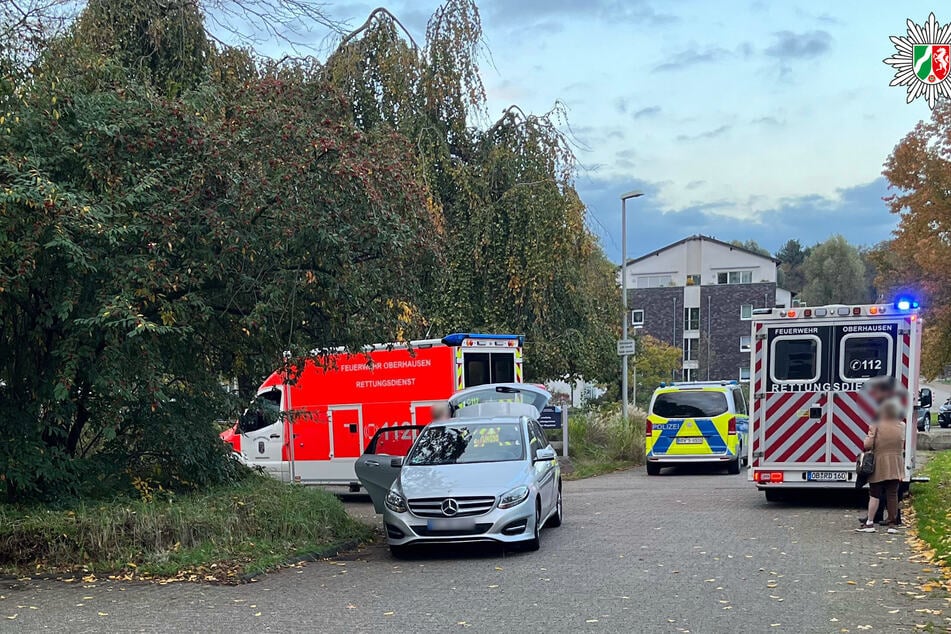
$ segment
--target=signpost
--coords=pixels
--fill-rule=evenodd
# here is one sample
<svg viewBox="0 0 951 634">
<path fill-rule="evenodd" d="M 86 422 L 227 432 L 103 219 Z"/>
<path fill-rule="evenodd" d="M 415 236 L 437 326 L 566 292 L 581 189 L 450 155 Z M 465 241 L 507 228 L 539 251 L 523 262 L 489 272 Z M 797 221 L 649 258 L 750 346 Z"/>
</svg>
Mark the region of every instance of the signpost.
<svg viewBox="0 0 951 634">
<path fill-rule="evenodd" d="M 544 429 L 562 429 L 562 455 L 568 457 L 568 406 L 552 405 L 548 405 L 541 411 L 538 421 L 539 425 Z"/>
<path fill-rule="evenodd" d="M 635 356 L 635 339 L 622 339 L 617 341 L 617 354 L 620 356 Z"/>
</svg>

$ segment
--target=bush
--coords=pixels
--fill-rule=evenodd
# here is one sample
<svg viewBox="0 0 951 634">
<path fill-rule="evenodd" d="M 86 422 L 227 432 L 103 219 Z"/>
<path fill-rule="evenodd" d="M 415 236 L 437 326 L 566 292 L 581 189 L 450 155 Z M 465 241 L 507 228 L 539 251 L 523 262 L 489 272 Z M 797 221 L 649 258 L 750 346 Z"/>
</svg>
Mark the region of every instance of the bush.
<svg viewBox="0 0 951 634">
<path fill-rule="evenodd" d="M 335 543 L 369 539 L 372 529 L 350 517 L 336 497 L 323 490 L 285 484 L 255 473 L 234 484 L 210 488 L 200 493 L 177 495 L 137 480 L 139 499 L 122 499 L 100 504 L 81 504 L 72 509 L 54 511 L 43 508 L 0 505 L 0 571 L 59 571 L 73 569 L 96 571 L 136 570 L 141 574 L 169 575 L 184 570 L 208 574 L 220 570 L 227 576 L 264 569 L 298 555 L 317 551 Z"/>
<path fill-rule="evenodd" d="M 569 453 L 574 465 L 573 477 L 585 477 L 614 470 L 625 467 L 643 464 L 645 457 L 645 433 L 646 415 L 642 410 L 631 408 L 628 422 L 622 421 L 617 404 L 610 404 L 581 413 L 571 414 L 569 420 Z"/>
</svg>

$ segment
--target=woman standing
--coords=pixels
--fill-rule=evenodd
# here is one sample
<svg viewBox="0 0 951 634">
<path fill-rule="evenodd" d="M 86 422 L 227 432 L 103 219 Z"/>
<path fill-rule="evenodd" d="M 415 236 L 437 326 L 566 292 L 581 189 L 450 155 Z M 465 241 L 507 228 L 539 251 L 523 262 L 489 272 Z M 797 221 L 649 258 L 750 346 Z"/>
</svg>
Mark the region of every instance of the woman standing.
<svg viewBox="0 0 951 634">
<path fill-rule="evenodd" d="M 904 413 L 900 402 L 896 399 L 885 400 L 879 407 L 876 416 L 876 424 L 872 426 L 864 442 L 865 450 L 874 452 L 874 471 L 869 477 L 869 503 L 866 523 L 857 530 L 861 532 L 875 532 L 874 518 L 882 499 L 886 502 L 888 518 L 887 533 L 897 533 L 898 501 L 898 492 L 903 473 L 904 461 L 903 457 L 905 432 Z"/>
</svg>

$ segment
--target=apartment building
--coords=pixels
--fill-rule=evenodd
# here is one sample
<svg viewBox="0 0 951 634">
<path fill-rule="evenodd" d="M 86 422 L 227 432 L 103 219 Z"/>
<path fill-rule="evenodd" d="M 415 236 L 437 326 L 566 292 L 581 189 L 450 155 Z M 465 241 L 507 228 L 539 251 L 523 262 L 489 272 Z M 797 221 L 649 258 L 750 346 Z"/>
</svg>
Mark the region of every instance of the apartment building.
<svg viewBox="0 0 951 634">
<path fill-rule="evenodd" d="M 683 350 L 683 363 L 678 380 L 731 380 L 748 381 L 750 374 L 750 321 L 753 309 L 792 305 L 791 293 L 777 286 L 778 260 L 707 236 L 698 235 L 685 238 L 656 251 L 627 261 L 629 325 L 660 340 L 665 341 Z"/>
</svg>

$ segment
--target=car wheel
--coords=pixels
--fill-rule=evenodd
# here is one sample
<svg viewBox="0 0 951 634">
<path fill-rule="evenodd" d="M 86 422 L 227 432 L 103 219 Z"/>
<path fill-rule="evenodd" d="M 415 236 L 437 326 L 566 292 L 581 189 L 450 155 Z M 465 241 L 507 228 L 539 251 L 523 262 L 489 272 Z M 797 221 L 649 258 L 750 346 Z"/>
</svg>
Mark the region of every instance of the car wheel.
<svg viewBox="0 0 951 634">
<path fill-rule="evenodd" d="M 524 549 L 527 551 L 536 551 L 540 549 L 541 511 L 540 501 L 536 500 L 536 506 L 535 513 L 533 538 L 524 543 Z"/>
<path fill-rule="evenodd" d="M 655 476 L 660 474 L 661 470 L 661 466 L 659 463 L 651 462 L 646 462 L 646 469 L 648 476 Z"/>
<path fill-rule="evenodd" d="M 410 547 L 406 545 L 390 545 L 389 548 L 392 556 L 397 559 L 405 559 L 409 557 L 410 551 Z"/>
<path fill-rule="evenodd" d="M 555 512 L 549 519 L 546 525 L 548 527 L 560 527 L 563 521 L 563 512 L 562 491 L 560 483 L 559 483 L 557 495 Z"/>
<path fill-rule="evenodd" d="M 766 500 L 769 502 L 777 502 L 782 501 L 785 497 L 784 492 L 776 489 L 768 489 L 768 488 L 764 490 Z"/>
<path fill-rule="evenodd" d="M 926 418 L 925 421 L 921 431 L 928 432 L 930 432 L 931 428 L 931 423 L 930 418 Z"/>
</svg>

